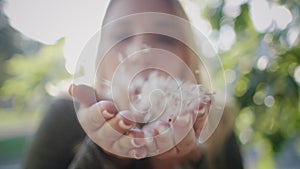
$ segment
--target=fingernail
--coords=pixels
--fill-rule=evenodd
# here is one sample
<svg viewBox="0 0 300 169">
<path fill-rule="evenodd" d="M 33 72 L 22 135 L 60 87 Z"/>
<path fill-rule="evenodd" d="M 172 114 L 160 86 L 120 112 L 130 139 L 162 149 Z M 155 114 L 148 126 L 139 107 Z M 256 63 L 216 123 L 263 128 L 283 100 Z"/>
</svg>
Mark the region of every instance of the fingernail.
<svg viewBox="0 0 300 169">
<path fill-rule="evenodd" d="M 178 124 L 180 126 L 185 126 L 189 123 L 191 115 L 190 117 L 190 114 L 186 114 L 184 115 L 178 116 L 176 120 L 176 124 Z"/>
<path fill-rule="evenodd" d="M 104 110 L 102 113 L 105 118 L 111 118 L 115 116 L 115 114 L 107 111 L 108 110 Z"/>
<path fill-rule="evenodd" d="M 145 139 L 141 138 L 133 138 L 131 140 L 131 144 L 135 147 L 137 147 L 135 148 L 141 147 L 145 145 Z"/>
<path fill-rule="evenodd" d="M 145 151 L 139 152 L 137 152 L 139 151 L 135 149 L 131 151 L 131 156 L 136 159 L 141 159 L 146 157 L 146 152 Z"/>
<path fill-rule="evenodd" d="M 71 84 L 68 90 L 68 92 L 72 97 L 73 95 L 73 90 L 75 85 L 73 84 Z"/>
<path fill-rule="evenodd" d="M 203 115 L 204 114 L 206 110 L 205 106 L 199 109 L 194 110 L 194 113 L 197 115 Z"/>
<path fill-rule="evenodd" d="M 133 127 L 133 125 L 128 123 L 127 124 L 127 120 L 126 123 L 124 119 L 121 119 L 119 122 L 119 126 L 124 129 L 129 129 Z"/>
</svg>

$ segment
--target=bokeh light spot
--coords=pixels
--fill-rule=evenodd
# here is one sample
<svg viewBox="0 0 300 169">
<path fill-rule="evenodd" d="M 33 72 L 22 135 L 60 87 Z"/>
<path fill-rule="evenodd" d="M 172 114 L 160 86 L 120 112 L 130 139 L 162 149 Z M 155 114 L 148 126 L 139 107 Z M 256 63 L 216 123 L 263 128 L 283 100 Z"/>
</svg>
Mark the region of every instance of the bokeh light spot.
<svg viewBox="0 0 300 169">
<path fill-rule="evenodd" d="M 275 98 L 272 96 L 267 96 L 266 98 L 265 96 L 264 103 L 267 107 L 272 107 L 273 106 L 275 102 Z"/>
<path fill-rule="evenodd" d="M 264 70 L 265 70 L 269 62 L 269 60 L 267 56 L 261 56 L 258 61 L 257 63 L 257 67 L 258 69 L 263 71 Z"/>
<path fill-rule="evenodd" d="M 299 66 L 295 69 L 294 76 L 295 80 L 299 85 L 300 83 L 300 66 Z"/>
</svg>

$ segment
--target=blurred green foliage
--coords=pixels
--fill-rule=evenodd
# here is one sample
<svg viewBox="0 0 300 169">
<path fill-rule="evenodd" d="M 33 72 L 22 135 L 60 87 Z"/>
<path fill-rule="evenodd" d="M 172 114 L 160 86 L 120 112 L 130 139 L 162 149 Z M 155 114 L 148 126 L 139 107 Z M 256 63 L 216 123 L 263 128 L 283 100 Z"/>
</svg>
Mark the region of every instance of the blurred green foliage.
<svg viewBox="0 0 300 169">
<path fill-rule="evenodd" d="M 35 41 L 31 39 L 24 37 L 21 33 L 16 30 L 9 24 L 9 20 L 7 16 L 4 13 L 3 9 L 5 4 L 5 0 L 0 0 L 0 73 L 1 71 L 0 78 L 0 87 L 4 81 L 9 78 L 8 74 L 6 74 L 5 69 L 6 60 L 10 59 L 11 58 L 15 55 L 17 54 L 21 54 L 25 56 L 28 54 L 30 54 L 34 53 L 41 47 L 41 43 Z"/>
<path fill-rule="evenodd" d="M 0 155 L 1 159 L 0 162 L 8 161 L 17 157 L 19 157 L 23 156 L 26 150 L 26 146 L 29 141 L 29 138 L 21 136 L 21 137 L 12 138 L 8 138 L 3 140 L 0 140 Z"/>
<path fill-rule="evenodd" d="M 213 29 L 218 31 L 225 24 L 232 26 L 234 28 L 236 36 L 236 41 L 230 50 L 220 52 L 220 56 L 225 70 L 231 70 L 235 75 L 235 80 L 231 85 L 232 92 L 240 109 L 236 119 L 235 127 L 240 140 L 245 147 L 248 145 L 255 146 L 260 152 L 258 165 L 254 168 L 274 168 L 274 157 L 277 152 L 281 151 L 283 144 L 289 139 L 300 136 L 300 84 L 296 80 L 295 70 L 300 67 L 300 44 L 299 35 L 294 45 L 289 45 L 288 41 L 289 31 L 296 27 L 299 32 L 300 24 L 300 1 L 289 1 L 285 0 L 277 1 L 267 1 L 270 7 L 273 4 L 283 5 L 288 8 L 293 16 L 293 21 L 284 29 L 278 29 L 274 27 L 274 24 L 264 31 L 257 31 L 255 28 L 251 19 L 250 6 L 250 1 L 245 1 L 240 6 L 241 11 L 239 15 L 235 17 L 226 16 L 223 11 L 226 1 L 213 1 L 217 5 L 207 6 L 203 14 L 210 22 Z M 204 1 L 199 0 L 199 5 Z M 266 64 L 262 66 L 260 62 Z M 260 15 L 266 15 L 264 12 Z"/>
<path fill-rule="evenodd" d="M 64 44 L 64 40 L 62 39 L 56 44 L 42 47 L 38 52 L 30 56 L 26 56 L 17 54 L 12 58 L 10 60 L 6 60 L 4 71 L 9 77 L 3 84 L 0 88 L 0 97 L 2 101 L 7 101 L 11 105 L 2 110 L 2 113 L 6 111 L 18 113 L 32 113 L 32 111 L 39 111 L 44 106 L 46 102 L 49 98 L 46 92 L 45 87 L 47 83 L 52 82 L 54 83 L 70 76 L 66 71 L 64 67 L 64 58 L 62 54 L 62 48 Z"/>
</svg>

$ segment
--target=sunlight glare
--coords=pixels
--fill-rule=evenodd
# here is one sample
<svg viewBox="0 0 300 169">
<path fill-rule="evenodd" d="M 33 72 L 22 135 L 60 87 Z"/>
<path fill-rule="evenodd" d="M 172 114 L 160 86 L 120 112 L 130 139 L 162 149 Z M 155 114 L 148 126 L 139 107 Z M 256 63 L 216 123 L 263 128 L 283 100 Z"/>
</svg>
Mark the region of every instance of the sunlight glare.
<svg viewBox="0 0 300 169">
<path fill-rule="evenodd" d="M 293 17 L 291 13 L 288 8 L 287 8 L 284 6 L 277 5 L 273 5 L 271 9 L 271 13 L 272 17 L 275 22 L 277 27 L 282 30 L 286 28 L 288 24 L 292 21 Z"/>
<path fill-rule="evenodd" d="M 299 66 L 295 69 L 294 76 L 294 77 L 297 83 L 300 84 L 300 66 Z"/>
<path fill-rule="evenodd" d="M 250 15 L 255 28 L 258 32 L 264 32 L 271 25 L 272 21 L 272 17 L 270 11 L 269 5 L 267 1 L 265 0 L 252 0 L 250 3 Z"/>
</svg>

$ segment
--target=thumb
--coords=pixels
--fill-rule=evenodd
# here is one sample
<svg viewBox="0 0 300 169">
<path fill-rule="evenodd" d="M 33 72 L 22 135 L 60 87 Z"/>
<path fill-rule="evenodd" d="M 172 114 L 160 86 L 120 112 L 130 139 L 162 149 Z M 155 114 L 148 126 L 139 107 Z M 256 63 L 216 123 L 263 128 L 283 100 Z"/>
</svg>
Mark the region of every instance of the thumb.
<svg viewBox="0 0 300 169">
<path fill-rule="evenodd" d="M 89 86 L 85 85 L 79 85 L 71 84 L 69 88 L 69 94 L 73 97 L 81 104 L 85 107 L 88 107 L 100 101 L 100 98 L 99 98 L 95 89 Z"/>
</svg>

